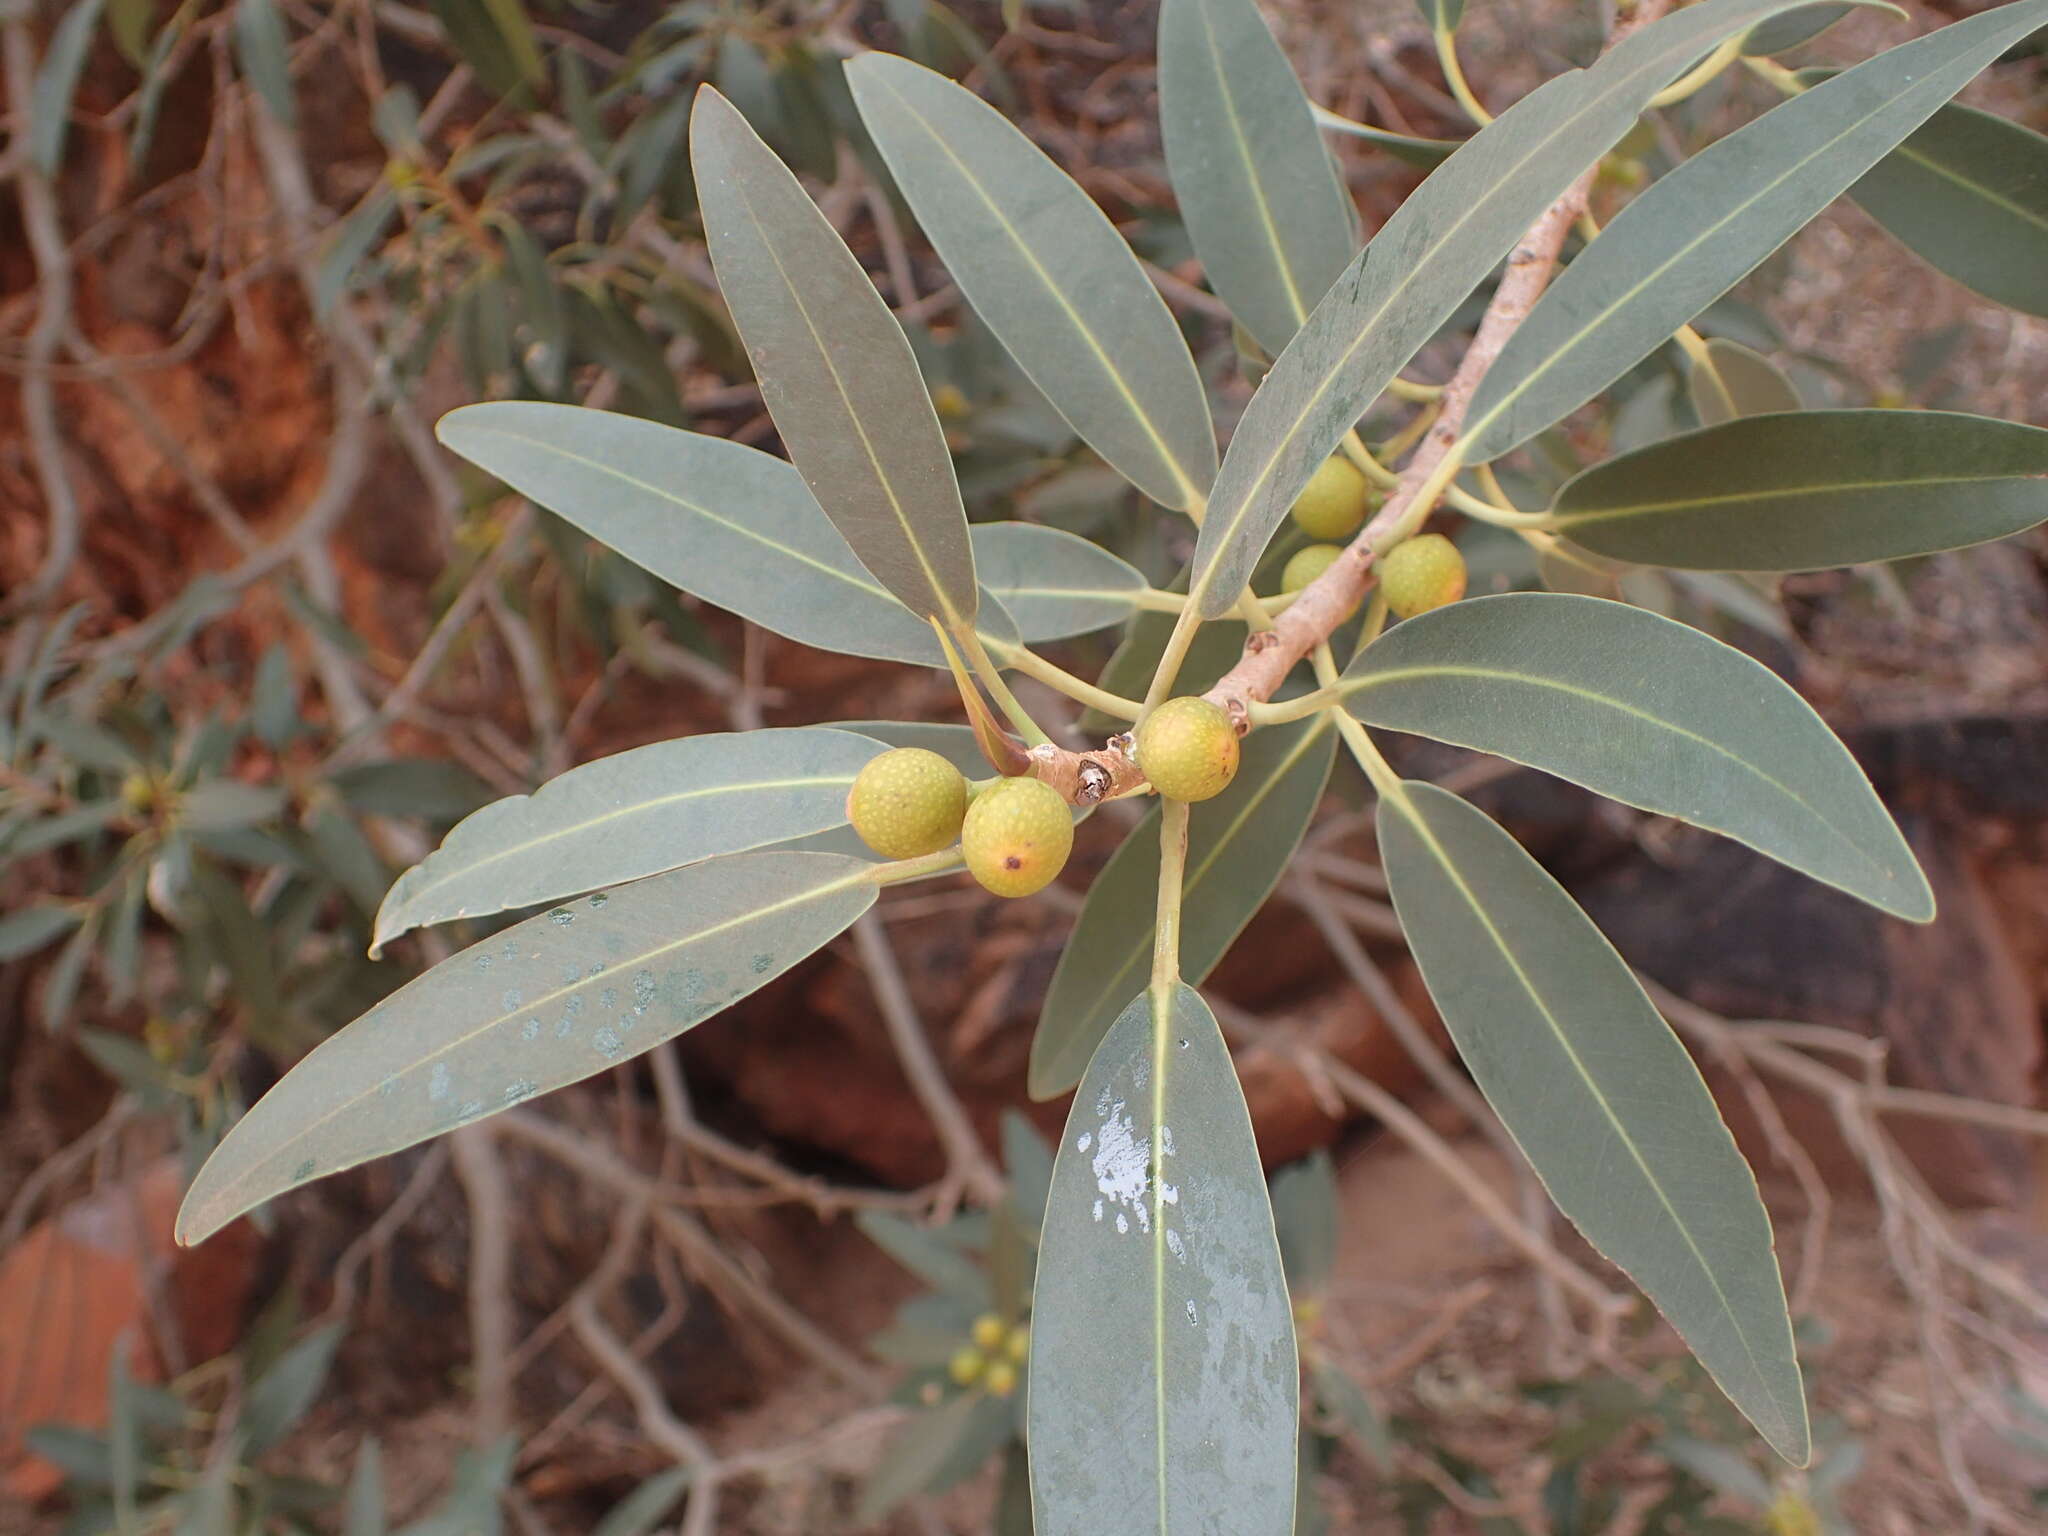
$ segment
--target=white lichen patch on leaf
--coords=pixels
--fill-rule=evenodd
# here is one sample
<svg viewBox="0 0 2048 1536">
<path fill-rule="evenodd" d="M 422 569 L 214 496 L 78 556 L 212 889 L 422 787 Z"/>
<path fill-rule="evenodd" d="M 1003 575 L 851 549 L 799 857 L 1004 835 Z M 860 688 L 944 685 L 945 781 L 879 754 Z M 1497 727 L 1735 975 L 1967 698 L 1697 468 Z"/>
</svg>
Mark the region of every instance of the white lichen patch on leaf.
<svg viewBox="0 0 2048 1536">
<path fill-rule="evenodd" d="M 1146 1199 L 1149 1180 L 1149 1146 L 1138 1138 L 1133 1119 L 1125 1113 L 1126 1103 L 1120 1100 L 1109 1106 L 1097 1135 L 1097 1149 L 1090 1165 L 1100 1193 L 1109 1202 L 1126 1207 L 1142 1232 L 1149 1232 L 1151 1218 Z M 1128 1231 L 1127 1222 L 1119 1215 L 1118 1231 Z M 1097 1202 L 1096 1219 L 1101 1220 L 1102 1204 Z"/>
</svg>

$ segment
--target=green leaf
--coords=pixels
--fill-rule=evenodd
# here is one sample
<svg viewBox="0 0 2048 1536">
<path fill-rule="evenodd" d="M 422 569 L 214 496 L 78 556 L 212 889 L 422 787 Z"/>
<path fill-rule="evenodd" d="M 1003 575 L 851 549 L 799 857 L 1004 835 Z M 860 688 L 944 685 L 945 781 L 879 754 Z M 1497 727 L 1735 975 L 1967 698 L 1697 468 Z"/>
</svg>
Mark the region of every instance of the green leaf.
<svg viewBox="0 0 2048 1536">
<path fill-rule="evenodd" d="M 229 1446 L 214 1453 L 195 1483 L 182 1497 L 183 1508 L 174 1536 L 238 1536 L 239 1528 L 236 1518 L 235 1478 L 243 1468 Z"/>
<path fill-rule="evenodd" d="M 1260 384 L 1229 445 L 1197 543 L 1189 597 L 1200 618 L 1215 619 L 1232 607 L 1272 533 L 1301 489 L 1366 407 L 1515 244 L 1533 221 L 1628 130 L 1648 100 L 1724 36 L 1787 5 L 1785 0 L 1703 0 L 1636 32 L 1590 68 L 1547 81 L 1457 149 L 1403 204 L 1333 286 Z"/>
<path fill-rule="evenodd" d="M 240 1428 L 247 1434 L 250 1452 L 258 1453 L 278 1443 L 313 1405 L 326 1378 L 345 1328 L 338 1322 L 316 1330 L 277 1359 L 252 1386 L 242 1404 Z"/>
<path fill-rule="evenodd" d="M 239 66 L 277 120 L 288 127 L 297 119 L 290 71 L 287 33 L 273 0 L 236 0 L 234 23 L 234 45 Z"/>
<path fill-rule="evenodd" d="M 81 0 L 66 12 L 54 29 L 48 49 L 35 78 L 25 129 L 29 158 L 43 175 L 54 176 L 62 162 L 76 90 L 97 26 L 104 0 Z"/>
<path fill-rule="evenodd" d="M 693 1469 L 679 1466 L 649 1479 L 610 1509 L 593 1532 L 591 1536 L 648 1536 L 673 1506 L 693 1477 Z"/>
<path fill-rule="evenodd" d="M 1311 108 L 1316 122 L 1323 129 L 1363 140 L 1385 149 L 1403 162 L 1424 170 L 1433 169 L 1459 147 L 1459 141 L 1432 139 L 1403 134 L 1357 122 L 1316 104 Z"/>
<path fill-rule="evenodd" d="M 1030 1120 L 1016 1109 L 1005 1109 L 1001 1121 L 1003 1164 L 1010 1181 L 1010 1198 L 1027 1230 L 1035 1236 L 1042 1224 L 1052 1176 L 1053 1153 Z"/>
<path fill-rule="evenodd" d="M 1180 960 L 1183 975 L 1197 985 L 1215 967 L 1270 894 L 1305 832 L 1323 791 L 1335 753 L 1336 732 L 1325 716 L 1292 725 L 1263 728 L 1244 739 L 1239 772 L 1222 794 L 1192 807 L 1183 894 Z M 1133 829 L 1092 884 L 1048 990 L 1030 1052 L 1029 1092 L 1039 1100 L 1073 1088 L 1127 1000 L 1147 984 L 1154 936 L 1154 898 L 1159 876 L 1159 812 L 1156 808 Z"/>
<path fill-rule="evenodd" d="M 2048 138 L 2010 121 L 1963 106 L 1945 106 L 1851 187 L 1848 194 L 1896 239 L 1946 275 L 1988 299 L 2027 314 L 2048 316 Z"/>
<path fill-rule="evenodd" d="M 1377 834 L 1392 897 L 1423 977 L 1468 1069 L 1567 1218 L 1647 1293 L 1731 1400 L 1786 1460 L 1802 1465 L 1811 1453 L 1807 1412 L 1769 1221 L 1753 1180 L 1698 1070 L 1620 958 L 1564 890 L 1509 836 L 1481 813 L 1434 785 L 1411 781 L 1380 803 Z"/>
<path fill-rule="evenodd" d="M 492 94 L 503 97 L 528 84 L 537 84 L 545 77 L 540 51 L 522 0 L 430 0 L 430 5 L 458 53 Z"/>
<path fill-rule="evenodd" d="M 1327 1151 L 1321 1148 L 1276 1172 L 1270 1182 L 1270 1195 L 1284 1267 L 1291 1290 L 1298 1294 L 1318 1290 L 1327 1280 L 1334 1264 L 1337 1240 L 1338 1198 L 1333 1165 Z"/>
<path fill-rule="evenodd" d="M 1252 0 L 1164 0 L 1157 39 L 1159 114 L 1169 174 L 1184 223 L 1212 288 L 1269 355 L 1281 352 L 1357 250 L 1352 209 L 1298 80 Z"/>
<path fill-rule="evenodd" d="M 1465 0 L 1416 0 L 1418 10 L 1433 32 L 1445 33 L 1454 32 L 1461 20 Z"/>
<path fill-rule="evenodd" d="M 87 910 L 84 905 L 58 902 L 46 902 L 27 906 L 0 916 L 0 963 L 10 962 L 40 950 L 81 923 Z"/>
<path fill-rule="evenodd" d="M 880 743 L 841 731 L 795 728 L 701 735 L 652 744 L 579 765 L 527 795 L 507 797 L 482 808 L 453 828 L 437 849 L 398 878 L 379 907 L 371 949 L 373 957 L 389 940 L 416 927 L 563 899 L 722 855 L 802 836 L 844 823 L 846 798 L 860 768 L 884 749 Z"/>
<path fill-rule="evenodd" d="M 344 294 L 356 268 L 381 241 L 398 216 L 399 208 L 396 191 L 386 182 L 381 182 L 343 222 L 319 262 L 314 295 L 316 317 L 325 318 Z"/>
<path fill-rule="evenodd" d="M 1628 804 L 1715 830 L 1897 916 L 1924 922 L 1934 915 L 1933 895 L 1906 844 L 1851 755 L 1800 697 L 1766 668 L 1702 631 L 1625 604 L 1549 592 L 1484 597 L 1442 608 L 1395 627 L 1352 663 L 1343 677 L 1348 711 L 1369 725 L 1418 734 L 1519 761 Z"/>
<path fill-rule="evenodd" d="M 1346 1371 L 1327 1361 L 1314 1361 L 1311 1366 L 1311 1377 L 1316 1400 L 1322 1411 L 1336 1421 L 1334 1427 L 1348 1434 L 1381 1472 L 1392 1472 L 1395 1462 L 1393 1441 L 1384 1418 L 1369 1395 Z"/>
<path fill-rule="evenodd" d="M 990 1295 L 988 1275 L 956 1247 L 926 1228 L 914 1224 L 894 1213 L 867 1208 L 856 1215 L 856 1224 L 863 1234 L 907 1269 L 945 1293 L 977 1307 L 986 1307 Z"/>
<path fill-rule="evenodd" d="M 971 532 L 976 564 L 986 592 L 998 599 L 1026 643 L 1064 638 L 1091 632 L 1127 620 L 1136 609 L 1136 597 L 1150 586 L 1138 569 L 1089 540 L 1057 529 L 1025 522 L 1009 521 L 975 525 Z"/>
<path fill-rule="evenodd" d="M 283 810 L 287 798 L 285 790 L 278 786 L 260 786 L 233 779 L 212 779 L 194 785 L 176 798 L 176 814 L 180 823 L 192 832 L 210 832 L 246 827 L 274 818 Z"/>
<path fill-rule="evenodd" d="M 109 29 L 122 56 L 140 72 L 145 71 L 150 55 L 150 35 L 155 23 L 156 0 L 111 0 L 106 9 Z"/>
<path fill-rule="evenodd" d="M 1012 1434 L 1013 1415 L 1009 1402 L 981 1393 L 961 1394 L 909 1421 L 888 1446 L 870 1473 L 855 1510 L 856 1523 L 870 1529 L 886 1514 L 906 1500 L 921 1493 L 940 1492 L 972 1475 Z"/>
<path fill-rule="evenodd" d="M 499 1536 L 503 1526 L 500 1502 L 511 1477 L 518 1446 L 517 1440 L 508 1435 L 486 1445 L 461 1452 L 457 1459 L 448 1495 L 430 1515 L 403 1528 L 399 1536 Z"/>
<path fill-rule="evenodd" d="M 195 1178 L 177 1218 L 178 1241 L 193 1244 L 277 1193 L 418 1142 L 610 1067 L 681 1033 L 772 980 L 850 925 L 874 900 L 871 865 L 827 854 L 760 852 L 695 864 L 532 918 L 437 965 L 313 1050 L 232 1129 Z"/>
<path fill-rule="evenodd" d="M 1722 337 L 1706 341 L 1706 359 L 1694 361 L 1688 373 L 1688 387 L 1694 410 L 1703 425 L 1716 425 L 1743 416 L 1799 411 L 1804 406 L 1794 385 L 1769 359 L 1739 343 Z"/>
<path fill-rule="evenodd" d="M 341 1536 L 387 1536 L 380 1442 L 373 1436 L 367 1436 L 357 1451 L 346 1494 Z"/>
<path fill-rule="evenodd" d="M 489 787 L 461 765 L 443 760 L 399 757 L 352 765 L 335 771 L 328 780 L 343 802 L 360 813 L 392 817 L 417 817 L 429 820 L 456 821 L 478 808 L 489 797 Z"/>
<path fill-rule="evenodd" d="M 1183 510 L 1201 503 L 1217 471 L 1215 436 L 1201 379 L 1171 313 L 1119 233 L 1085 192 L 998 111 L 943 76 L 892 54 L 868 53 L 849 61 L 845 73 L 864 122 L 926 233 L 974 308 L 1062 417 L 1110 464 L 1156 502 Z"/>
<path fill-rule="evenodd" d="M 1470 461 L 1494 460 L 1559 420 L 1612 383 L 1769 256 L 2015 41 L 2048 20 L 2048 0 L 2019 0 L 1903 44 L 1806 91 L 1682 163 L 1638 195 L 1550 286 L 1488 370 L 1474 398 L 1464 429 Z"/>
<path fill-rule="evenodd" d="M 866 567 L 918 617 L 937 617 L 957 632 L 975 619 L 977 591 L 965 516 L 946 443 L 907 338 L 858 263 L 792 175 L 726 99 L 704 86 L 691 115 L 690 149 L 711 255 L 732 317 L 757 371 L 765 401 L 790 455 L 822 507 Z"/>
<path fill-rule="evenodd" d="M 1167 1536 L 1167 1532 L 1283 1532 L 1292 1527 L 1300 1392 L 1292 1317 L 1257 1148 L 1233 1064 L 1211 1011 L 1192 987 L 1140 994 L 1122 1011 L 1089 1066 L 1060 1141 L 1036 1279 L 1027 1428 L 1036 1529 L 1044 1536 L 1115 1531 L 1121 1536 Z"/>
<path fill-rule="evenodd" d="M 2048 430 L 1958 413 L 1865 410 L 1801 412 L 1744 418 L 1671 438 L 1592 467 L 1561 487 L 1552 508 L 1556 530 L 1593 552 L 1631 562 L 1700 570 L 1801 571 L 1904 558 L 2002 538 L 2048 519 Z"/>
<path fill-rule="evenodd" d="M 942 667 L 945 661 L 931 630 L 870 574 L 812 496 L 798 471 L 780 459 L 739 444 L 616 413 L 538 402 L 497 402 L 461 408 L 441 418 L 436 429 L 442 443 L 666 582 L 795 641 L 842 653 Z M 985 595 L 976 624 L 986 643 L 998 644 L 1018 638 L 1008 615 Z"/>
<path fill-rule="evenodd" d="M 1902 17 L 1908 14 L 1897 6 L 1878 0 L 1826 0 L 1826 3 L 1804 5 L 1763 22 L 1750 30 L 1743 43 L 1742 53 L 1755 57 L 1787 52 L 1812 40 L 1857 9 L 1868 6 L 1889 10 Z"/>
</svg>

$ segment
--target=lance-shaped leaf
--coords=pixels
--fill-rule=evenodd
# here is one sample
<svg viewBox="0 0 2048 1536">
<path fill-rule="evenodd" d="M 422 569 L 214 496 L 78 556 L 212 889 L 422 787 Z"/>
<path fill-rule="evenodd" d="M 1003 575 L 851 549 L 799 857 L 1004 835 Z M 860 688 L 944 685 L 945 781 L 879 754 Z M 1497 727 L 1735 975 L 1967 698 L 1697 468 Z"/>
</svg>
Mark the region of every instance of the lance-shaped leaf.
<svg viewBox="0 0 2048 1536">
<path fill-rule="evenodd" d="M 864 567 L 789 463 L 743 445 L 627 415 L 543 402 L 494 402 L 460 408 L 441 418 L 436 433 L 449 448 L 673 586 L 801 643 L 848 654 L 934 666 L 945 662 L 929 624 L 911 612 Z M 1007 613 L 984 597 L 975 622 L 988 645 L 1017 639 Z"/>
<path fill-rule="evenodd" d="M 1547 81 L 1461 146 L 1411 195 L 1333 285 L 1263 381 L 1232 438 L 1197 543 L 1189 596 L 1198 616 L 1210 620 L 1229 610 L 1284 512 L 1363 410 L 1514 245 L 1534 220 L 1627 131 L 1651 97 L 1724 37 L 1787 6 L 1787 0 L 1704 0 L 1636 32 L 1591 67 Z"/>
<path fill-rule="evenodd" d="M 1459 148 L 1459 141 L 1423 138 L 1374 127 L 1343 116 L 1316 104 L 1311 110 L 1319 127 L 1343 135 L 1360 139 L 1385 149 L 1404 162 L 1424 170 L 1431 169 Z"/>
<path fill-rule="evenodd" d="M 1157 40 L 1159 113 L 1169 174 L 1184 223 L 1212 288 L 1267 353 L 1279 354 L 1356 251 L 1353 211 L 1296 76 L 1252 0 L 1166 0 L 1161 7 Z"/>
<path fill-rule="evenodd" d="M 1336 733 L 1325 715 L 1293 725 L 1264 728 L 1245 738 L 1239 772 L 1222 794 L 1191 807 L 1182 901 L 1180 963 L 1183 976 L 1197 985 L 1212 971 L 1270 894 L 1305 833 L 1326 784 L 1335 752 Z M 1154 937 L 1153 900 L 1159 877 L 1159 813 L 1156 808 L 1132 830 L 1093 883 L 1047 993 L 1031 1050 L 1028 1088 L 1035 1099 L 1051 1098 L 1074 1087 L 1126 1000 L 1146 986 Z"/>
<path fill-rule="evenodd" d="M 871 864 L 820 853 L 758 852 L 703 862 L 564 906 L 514 926 L 435 966 L 317 1047 L 250 1110 L 206 1161 L 184 1199 L 175 1227 L 180 1243 L 197 1243 L 239 1215 L 288 1189 L 408 1146 L 609 1068 L 672 1038 L 769 982 L 848 927 L 875 899 Z"/>
<path fill-rule="evenodd" d="M 1125 1008 L 1090 1065 L 1059 1145 L 1041 1243 L 1034 1300 L 1028 1432 L 1035 1527 L 1040 1536 L 1160 1536 L 1191 1532 L 1284 1532 L 1292 1530 L 1299 1386 L 1292 1318 L 1261 1166 L 1239 1082 L 1212 1012 L 1193 989 L 1182 984 L 1161 995 L 1147 991 Z"/>
<path fill-rule="evenodd" d="M 1786 52 L 1810 41 L 1860 7 L 1869 6 L 1888 10 L 1904 18 L 1907 12 L 1885 0 L 1825 0 L 1821 3 L 1801 6 L 1756 26 L 1745 37 L 1742 49 L 1744 54 L 1755 57 Z"/>
<path fill-rule="evenodd" d="M 1698 629 L 1619 602 L 1554 593 L 1516 593 L 1457 603 L 1399 625 L 1352 663 L 1342 679 L 1348 711 L 1365 722 L 1495 754 L 1558 775 L 1608 797 L 1709 828 L 1900 917 L 1924 922 L 1933 916 L 1933 896 L 1912 854 L 1850 753 L 1798 694 L 1763 666 Z"/>
<path fill-rule="evenodd" d="M 1104 459 L 1156 502 L 1185 511 L 1204 499 L 1218 467 L 1214 431 L 1202 382 L 1177 324 L 1130 249 L 1091 198 L 1001 113 L 947 78 L 901 57 L 870 52 L 848 63 L 845 73 L 864 122 L 925 231 L 977 312 L 1059 413 Z"/>
<path fill-rule="evenodd" d="M 1702 425 L 1717 425 L 1741 416 L 1798 411 L 1804 406 L 1792 382 L 1767 358 L 1738 342 L 1719 337 L 1707 340 L 1705 357 L 1694 361 L 1688 374 L 1688 394 Z"/>
<path fill-rule="evenodd" d="M 1564 484 L 1553 503 L 1554 526 L 1581 546 L 1614 559 L 1688 569 L 1777 572 L 1824 569 L 1954 549 L 2010 535 L 2048 519 L 2048 430 L 1959 413 L 1853 410 L 1800 412 L 1749 417 L 1667 439 L 1595 466 Z"/>
<path fill-rule="evenodd" d="M 2014 42 L 2048 21 L 2048 0 L 2018 0 L 1909 42 L 1815 86 L 1684 162 L 1636 197 L 1552 284 L 1486 372 L 1464 426 L 1471 461 L 1495 459 L 1559 420 L 1620 377 L 1769 256 Z"/>
<path fill-rule="evenodd" d="M 690 121 L 690 152 L 710 251 L 726 303 L 757 372 L 765 401 L 792 461 L 863 564 L 912 611 L 959 631 L 974 620 L 977 594 L 965 515 L 946 443 L 907 338 L 861 267 L 789 171 L 727 100 L 709 86 L 700 88 Z"/>
<path fill-rule="evenodd" d="M 1136 568 L 1093 542 L 1058 529 L 1030 523 L 1011 521 L 975 525 L 971 533 L 977 568 L 986 590 L 996 597 L 1026 643 L 1084 634 L 1124 621 L 1135 611 L 1137 598 L 1150 585 Z"/>
<path fill-rule="evenodd" d="M 370 953 L 412 928 L 572 897 L 713 857 L 811 834 L 846 822 L 845 800 L 861 767 L 885 749 L 881 742 L 830 728 L 792 728 L 701 735 L 646 745 L 574 767 L 528 795 L 510 796 L 479 809 L 454 827 L 436 850 L 393 882 L 378 911 Z"/>
<path fill-rule="evenodd" d="M 1939 111 L 1851 187 L 1849 195 L 1899 241 L 1943 273 L 1990 300 L 2029 314 L 2048 317 L 2048 138 L 2004 118 L 1952 104 Z"/>
</svg>

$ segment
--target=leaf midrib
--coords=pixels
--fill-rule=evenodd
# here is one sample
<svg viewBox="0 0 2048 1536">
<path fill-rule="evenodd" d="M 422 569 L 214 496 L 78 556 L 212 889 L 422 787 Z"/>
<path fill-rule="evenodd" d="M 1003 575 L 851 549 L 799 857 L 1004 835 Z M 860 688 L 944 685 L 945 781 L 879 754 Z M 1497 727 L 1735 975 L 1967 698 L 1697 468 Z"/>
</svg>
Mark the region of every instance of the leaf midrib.
<svg viewBox="0 0 2048 1536">
<path fill-rule="evenodd" d="M 2034 211 L 1993 189 L 1986 183 L 1969 180 L 1946 164 L 1910 147 L 1910 138 L 1898 145 L 1891 153 L 1915 162 L 1928 171 L 2004 210 L 2023 222 L 2034 225 L 2048 235 L 2048 217 Z M 1853 186 L 1848 194 L 1854 198 Z M 2005 119 L 1994 119 L 2005 124 Z M 2016 127 L 2023 125 L 2007 124 Z"/>
<path fill-rule="evenodd" d="M 2000 483 L 2048 478 L 2048 470 L 1985 475 L 1941 475 L 1883 480 L 1841 480 L 1817 484 L 1732 492 L 1661 502 L 1634 502 L 1625 506 L 1553 513 L 1552 526 L 1568 527 L 1591 522 L 1609 522 L 1624 518 L 1755 501 L 1767 502 L 1848 493 Z"/>
</svg>

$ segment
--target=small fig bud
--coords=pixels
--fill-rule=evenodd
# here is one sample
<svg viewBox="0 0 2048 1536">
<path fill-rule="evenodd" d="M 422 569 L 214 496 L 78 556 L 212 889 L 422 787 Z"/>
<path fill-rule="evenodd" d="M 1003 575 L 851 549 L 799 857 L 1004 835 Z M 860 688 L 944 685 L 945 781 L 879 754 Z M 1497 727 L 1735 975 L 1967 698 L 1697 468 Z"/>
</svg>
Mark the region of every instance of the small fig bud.
<svg viewBox="0 0 2048 1536">
<path fill-rule="evenodd" d="M 1292 517 L 1304 532 L 1319 540 L 1346 540 L 1360 527 L 1373 507 L 1373 490 L 1365 475 L 1343 456 L 1331 456 L 1317 470 L 1292 506 Z"/>
<path fill-rule="evenodd" d="M 1006 1398 L 1014 1393 L 1018 1382 L 1018 1374 L 1015 1366 L 1006 1360 L 998 1360 L 990 1363 L 986 1370 L 985 1384 L 989 1393 L 998 1398 Z"/>
<path fill-rule="evenodd" d="M 1403 620 L 1459 600 L 1466 591 L 1467 573 L 1462 555 L 1449 539 L 1439 534 L 1424 534 L 1407 540 L 1379 558 L 1379 585 L 1391 611 Z"/>
<path fill-rule="evenodd" d="M 1281 581 L 1282 592 L 1290 593 L 1300 591 L 1322 575 L 1341 558 L 1344 552 L 1343 546 L 1335 544 L 1312 544 L 1298 551 L 1289 559 L 1283 570 Z"/>
<path fill-rule="evenodd" d="M 858 773 L 847 800 L 848 817 L 857 833 L 874 851 L 890 859 L 914 858 L 937 851 L 951 844 L 960 831 L 967 806 L 967 784 L 960 771 L 941 755 L 918 747 L 889 750 L 870 760 Z"/>
<path fill-rule="evenodd" d="M 975 1345 L 982 1350 L 992 1354 L 1002 1345 L 1007 1332 L 999 1316 L 993 1313 L 985 1313 L 975 1319 L 971 1328 L 971 1337 Z"/>
<path fill-rule="evenodd" d="M 948 1375 L 955 1384 L 965 1387 L 971 1385 L 980 1378 L 988 1362 L 984 1354 L 973 1347 L 962 1347 L 951 1356 L 948 1365 Z"/>
<path fill-rule="evenodd" d="M 1136 732 L 1134 744 L 1136 763 L 1158 793 L 1172 799 L 1193 802 L 1207 800 L 1227 787 L 1238 769 L 1240 750 L 1238 736 L 1226 712 L 1204 698 L 1184 695 L 1167 701 L 1146 717 Z"/>
<path fill-rule="evenodd" d="M 1072 849 L 1073 831 L 1070 807 L 1055 789 L 1035 777 L 1004 778 L 978 792 L 968 809 L 960 837 L 966 865 L 976 880 L 996 895 L 1022 898 L 1046 887 L 1062 869 Z"/>
</svg>

